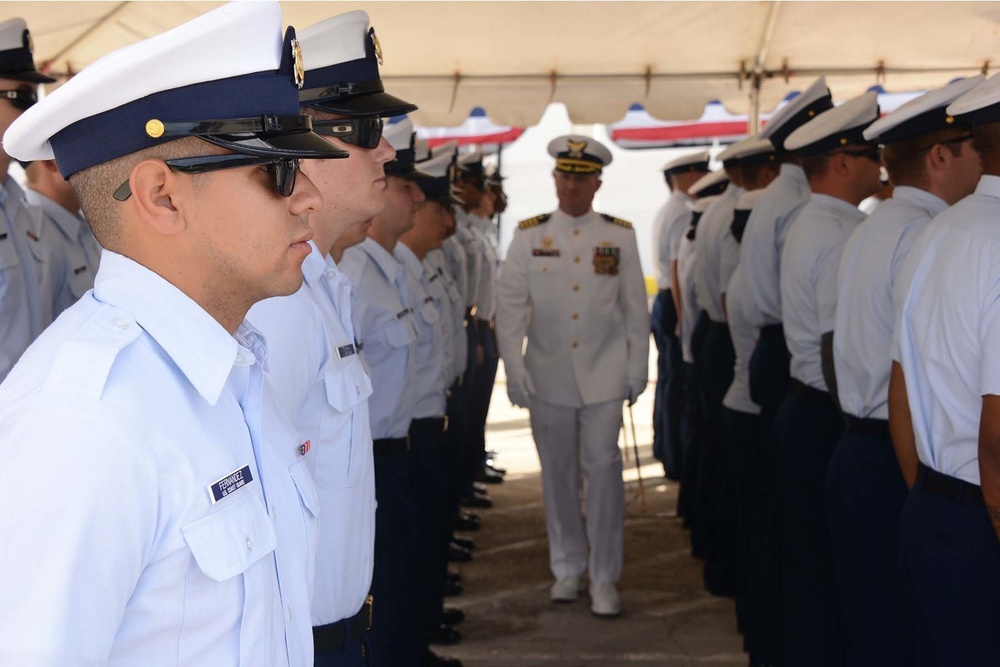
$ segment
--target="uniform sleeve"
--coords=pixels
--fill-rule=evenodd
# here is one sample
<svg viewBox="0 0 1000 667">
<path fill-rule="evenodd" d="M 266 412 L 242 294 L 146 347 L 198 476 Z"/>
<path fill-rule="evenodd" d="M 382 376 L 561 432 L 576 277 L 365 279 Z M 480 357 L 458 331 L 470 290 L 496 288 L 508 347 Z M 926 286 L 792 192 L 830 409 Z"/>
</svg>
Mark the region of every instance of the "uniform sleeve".
<svg viewBox="0 0 1000 667">
<path fill-rule="evenodd" d="M 497 308 L 495 330 L 500 354 L 509 375 L 516 369 L 523 369 L 524 363 L 522 351 L 532 307 L 528 287 L 528 262 L 529 250 L 527 236 L 523 231 L 517 230 L 509 247 L 504 264 L 501 268 L 496 292 Z"/>
<path fill-rule="evenodd" d="M 1000 395 L 1000 248 L 994 248 L 982 253 L 985 257 L 981 268 L 983 272 L 981 284 L 985 283 L 986 287 L 981 298 L 982 312 L 980 323 L 980 347 L 982 351 L 982 369 L 980 395 Z"/>
<path fill-rule="evenodd" d="M 726 293 L 731 278 L 736 269 L 739 264 L 740 254 L 740 246 L 733 235 L 731 231 L 727 230 L 723 237 L 721 247 L 720 270 L 719 284 L 721 287 L 721 293 Z"/>
<path fill-rule="evenodd" d="M 669 222 L 664 234 L 666 235 L 670 261 L 673 262 L 678 260 L 681 241 L 686 231 L 690 227 L 692 212 L 685 206 L 682 214 Z"/>
<path fill-rule="evenodd" d="M 3 538 L 0 561 L 0 664 L 23 667 L 105 665 L 127 604 L 154 549 L 160 506 L 174 499 L 163 498 L 158 469 L 170 467 L 155 458 L 153 443 L 133 441 L 98 419 L 75 396 L 56 406 L 51 399 L 6 421 L 0 437 L 0 534 Z"/>
<path fill-rule="evenodd" d="M 846 238 L 830 244 L 825 252 L 821 254 L 815 267 L 815 283 L 817 310 L 819 329 L 820 333 L 826 333 L 834 330 L 836 318 L 837 290 L 837 278 L 841 259 Z"/>
<path fill-rule="evenodd" d="M 627 241 L 623 243 L 621 269 L 621 297 L 623 302 L 624 323 L 628 344 L 627 378 L 645 381 L 648 377 L 649 316 L 644 278 L 640 263 L 635 233 L 630 233 Z"/>
</svg>

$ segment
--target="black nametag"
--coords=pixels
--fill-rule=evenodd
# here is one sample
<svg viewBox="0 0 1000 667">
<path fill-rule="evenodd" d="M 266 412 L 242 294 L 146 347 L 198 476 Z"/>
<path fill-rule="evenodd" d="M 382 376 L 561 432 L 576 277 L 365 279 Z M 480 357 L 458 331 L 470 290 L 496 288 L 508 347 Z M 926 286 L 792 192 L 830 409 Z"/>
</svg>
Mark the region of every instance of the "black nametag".
<svg viewBox="0 0 1000 667">
<path fill-rule="evenodd" d="M 552 249 L 536 248 L 532 250 L 532 256 L 537 257 L 559 257 L 561 254 L 559 249 Z"/>
<path fill-rule="evenodd" d="M 240 488 L 253 481 L 252 474 L 248 465 L 240 469 L 229 474 L 212 484 L 208 487 L 214 504 Z"/>
<path fill-rule="evenodd" d="M 439 275 L 440 274 L 434 273 L 436 274 L 431 275 L 428 280 L 429 283 L 434 281 L 438 279 Z"/>
<path fill-rule="evenodd" d="M 343 358 L 351 356 L 355 354 L 356 352 L 355 346 L 352 344 L 346 344 L 348 345 L 341 346 L 337 348 L 337 353 L 339 358 Z"/>
<path fill-rule="evenodd" d="M 0 234 L 0 241 L 6 240 L 8 237 L 8 233 L 4 233 Z"/>
<path fill-rule="evenodd" d="M 426 303 L 431 303 L 434 301 L 433 297 L 429 296 L 425 298 L 423 302 Z"/>
<path fill-rule="evenodd" d="M 74 275 L 78 275 L 86 271 L 87 270 L 87 266 L 82 266 L 75 269 L 74 270 Z"/>
<path fill-rule="evenodd" d="M 399 320 L 410 314 L 411 310 L 410 308 L 406 308 L 395 315 L 396 319 Z"/>
</svg>

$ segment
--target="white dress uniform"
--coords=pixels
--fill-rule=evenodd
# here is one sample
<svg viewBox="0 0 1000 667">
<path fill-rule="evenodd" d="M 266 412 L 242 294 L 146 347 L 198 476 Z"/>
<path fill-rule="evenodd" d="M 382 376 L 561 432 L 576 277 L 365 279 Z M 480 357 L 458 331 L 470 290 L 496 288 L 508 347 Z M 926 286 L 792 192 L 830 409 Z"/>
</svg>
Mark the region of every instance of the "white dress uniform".
<svg viewBox="0 0 1000 667">
<path fill-rule="evenodd" d="M 792 377 L 809 386 L 824 391 L 828 390 L 822 371 L 820 352 L 820 341 L 823 334 L 834 331 L 837 299 L 837 274 L 843 249 L 848 238 L 864 218 L 864 214 L 855 206 L 842 200 L 822 194 L 813 194 L 811 201 L 802 210 L 792 226 L 782 257 L 781 272 L 781 295 L 783 304 L 785 337 L 791 356 L 790 372 Z"/>
<path fill-rule="evenodd" d="M 310 443 L 304 457 L 316 483 L 322 512 L 320 538 L 312 607 L 312 626 L 321 626 L 354 616 L 365 602 L 372 579 L 375 511 L 374 472 L 368 398 L 372 393 L 371 382 L 335 304 L 349 301 L 350 284 L 345 276 L 328 263 L 312 241 L 312 251 L 303 264 L 304 286 L 293 295 L 268 299 L 253 306 L 246 318 L 265 334 L 269 350 L 267 378 L 283 411 L 292 419 L 301 441 Z"/>
<path fill-rule="evenodd" d="M 36 256 L 29 248 L 29 244 L 39 245 L 28 234 L 35 234 L 35 221 L 25 204 L 22 190 L 11 177 L 7 176 L 0 188 L 0 265 L 0 382 L 5 377 L 24 351 L 41 331 L 42 325 L 39 271 Z"/>
<path fill-rule="evenodd" d="M 697 236 L 695 240 L 699 266 L 695 276 L 695 284 L 699 303 L 714 323 L 725 322 L 721 298 L 726 283 L 720 283 L 723 240 L 732 222 L 736 203 L 745 190 L 731 183 L 722 194 L 706 210 L 698 224 Z"/>
<path fill-rule="evenodd" d="M 296 431 L 275 407 L 262 371 L 267 352 L 262 336 L 244 323 L 233 337 L 193 301 L 157 275 L 123 256 L 105 251 L 95 288 L 37 340 L 0 389 L 0 446 L 5 464 L 0 468 L 0 527 L 5 539 L 0 555 L 0 663 L 15 665 L 306 665 L 312 657 L 308 580 L 316 544 L 318 501 Z M 51 483 L 37 484 L 40 470 Z"/>
<path fill-rule="evenodd" d="M 920 235 L 932 219 L 948 207 L 938 196 L 916 188 L 901 186 L 894 189 L 892 198 L 882 203 L 875 213 L 858 226 L 844 248 L 838 275 L 838 298 L 834 331 L 834 359 L 840 404 L 844 413 L 861 418 L 888 419 L 887 397 L 891 362 L 890 349 L 896 309 L 893 304 L 893 292 L 902 267 Z"/>
<path fill-rule="evenodd" d="M 387 251 L 371 238 L 366 238 L 363 243 L 345 251 L 339 265 L 352 283 L 351 305 L 356 336 L 369 367 L 374 393 L 369 403 L 373 439 L 406 438 L 413 413 L 415 396 L 413 383 L 407 381 L 415 369 L 414 347 L 418 334 L 411 305 L 404 302 L 404 267 Z"/>
<path fill-rule="evenodd" d="M 100 249 L 89 228 L 83 220 L 43 194 L 30 189 L 25 192 L 25 200 L 32 209 L 32 213 L 39 218 L 36 228 L 39 232 L 40 242 L 46 247 L 50 258 L 41 283 L 41 291 L 46 300 L 45 307 L 49 309 L 48 317 L 42 317 L 46 324 L 55 319 L 60 313 L 78 300 L 92 287 L 98 266 Z"/>
<path fill-rule="evenodd" d="M 510 246 L 498 286 L 497 337 L 509 379 L 526 370 L 536 390 L 529 398 L 532 428 L 541 460 L 552 573 L 559 579 L 580 576 L 589 569 L 592 584 L 617 582 L 622 568 L 624 499 L 621 456 L 617 444 L 622 408 L 630 383 L 646 383 L 649 334 L 646 297 L 634 231 L 629 224 L 591 211 L 577 219 L 558 211 L 521 223 Z M 579 466 L 588 481 L 586 497 L 586 538 L 579 504 Z M 522 344 L 527 334 L 527 352 L 522 356 Z"/>
</svg>

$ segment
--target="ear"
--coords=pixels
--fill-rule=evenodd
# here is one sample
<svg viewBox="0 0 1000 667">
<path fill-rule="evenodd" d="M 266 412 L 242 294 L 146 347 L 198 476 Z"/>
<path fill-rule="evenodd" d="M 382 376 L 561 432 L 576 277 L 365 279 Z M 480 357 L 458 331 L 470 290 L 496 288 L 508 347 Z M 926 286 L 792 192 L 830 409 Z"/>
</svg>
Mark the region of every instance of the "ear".
<svg viewBox="0 0 1000 667">
<path fill-rule="evenodd" d="M 600 189 L 600 188 L 603 182 L 599 176 L 596 183 L 595 193 L 596 192 Z"/>
<path fill-rule="evenodd" d="M 189 187 L 185 179 L 179 178 L 163 161 L 150 159 L 142 161 L 133 168 L 129 179 L 132 195 L 126 203 L 134 208 L 147 224 L 160 234 L 171 235 L 181 233 L 186 227 L 183 202 Z"/>
</svg>

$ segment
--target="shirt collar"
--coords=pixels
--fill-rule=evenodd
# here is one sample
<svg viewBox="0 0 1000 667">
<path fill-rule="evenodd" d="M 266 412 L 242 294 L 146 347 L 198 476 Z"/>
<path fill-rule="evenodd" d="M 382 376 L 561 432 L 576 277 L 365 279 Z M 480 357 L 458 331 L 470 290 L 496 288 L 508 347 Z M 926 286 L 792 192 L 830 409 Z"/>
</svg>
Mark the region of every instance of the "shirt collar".
<svg viewBox="0 0 1000 667">
<path fill-rule="evenodd" d="M 41 208 L 55 223 L 67 238 L 77 242 L 80 232 L 81 220 L 59 204 L 45 195 L 29 188 L 25 193 L 25 199 L 28 204 Z"/>
<path fill-rule="evenodd" d="M 898 199 L 912 202 L 923 208 L 934 218 L 949 206 L 943 199 L 925 190 L 907 186 L 896 186 L 893 191 L 892 195 L 892 199 Z"/>
<path fill-rule="evenodd" d="M 8 174 L 3 182 L 2 187 L 0 187 L 0 204 L 8 213 L 8 215 L 13 215 L 16 209 L 20 207 L 20 203 L 24 200 L 24 192 L 16 181 Z M 13 209 L 8 209 L 9 204 L 13 205 Z"/>
<path fill-rule="evenodd" d="M 133 317 L 138 325 L 155 340 L 204 399 L 213 406 L 217 403 L 243 344 L 263 361 L 266 356 L 263 336 L 244 322 L 237 331 L 239 342 L 199 305 L 169 282 L 149 269 L 122 255 L 105 250 L 95 282 L 94 296 L 98 301 L 121 309 Z"/>
<path fill-rule="evenodd" d="M 851 221 L 859 221 L 867 216 L 858 207 L 838 198 L 823 194 L 812 193 L 812 200 L 815 205 L 821 208 L 831 211 L 839 218 Z"/>
<path fill-rule="evenodd" d="M 1000 176 L 988 175 L 984 174 L 981 178 L 976 189 L 975 194 L 996 198 L 1000 198 Z"/>
<path fill-rule="evenodd" d="M 796 164 L 787 162 L 780 165 L 779 175 L 786 176 L 800 182 L 804 183 L 808 186 L 808 180 L 802 167 Z"/>
<path fill-rule="evenodd" d="M 309 244 L 311 248 L 311 252 L 306 258 L 303 263 L 302 269 L 304 280 L 309 286 L 315 286 L 319 282 L 323 275 L 328 269 L 325 259 L 314 242 L 310 239 Z"/>
<path fill-rule="evenodd" d="M 559 220 L 571 225 L 582 224 L 590 221 L 593 216 L 596 215 L 596 211 L 592 208 L 581 216 L 577 217 L 572 216 L 565 212 L 561 209 L 557 208 L 552 215 L 553 220 Z"/>
<path fill-rule="evenodd" d="M 396 244 L 393 254 L 396 258 L 418 282 L 424 273 L 424 269 L 422 263 L 412 250 L 402 242 Z"/>
<path fill-rule="evenodd" d="M 395 280 L 400 269 L 400 263 L 374 239 L 368 237 L 362 242 L 362 247 L 391 283 Z"/>
</svg>

